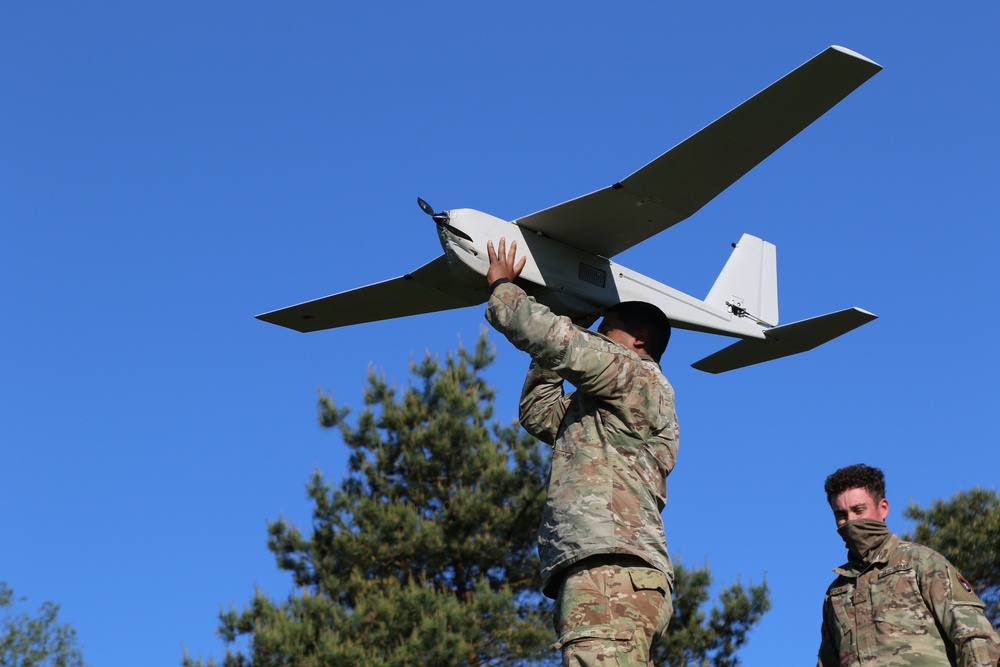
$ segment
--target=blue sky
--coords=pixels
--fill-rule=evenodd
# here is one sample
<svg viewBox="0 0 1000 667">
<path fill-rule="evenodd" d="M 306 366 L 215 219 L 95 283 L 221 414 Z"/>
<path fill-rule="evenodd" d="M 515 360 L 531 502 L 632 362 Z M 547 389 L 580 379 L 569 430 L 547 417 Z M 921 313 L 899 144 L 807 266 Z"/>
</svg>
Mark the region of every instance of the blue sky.
<svg viewBox="0 0 1000 667">
<path fill-rule="evenodd" d="M 663 365 L 677 392 L 683 439 L 664 517 L 671 551 L 693 566 L 708 562 L 719 584 L 769 580 L 774 604 L 741 653 L 745 666 L 812 663 L 816 652 L 822 593 L 845 552 L 822 494 L 823 478 L 839 466 L 864 461 L 888 473 L 891 529 L 906 530 L 902 508 L 996 482 L 998 453 L 993 411 L 998 395 L 996 264 L 1000 44 L 997 3 L 886 2 L 502 3 L 39 2 L 0 6 L 0 290 L 5 354 L 0 365 L 0 503 L 5 521 L 0 577 L 33 605 L 56 600 L 94 665 L 179 665 L 182 653 L 222 656 L 225 647 L 214 634 L 219 608 L 245 604 L 257 586 L 278 599 L 291 589 L 265 546 L 267 522 L 281 516 L 308 527 L 307 477 L 316 466 L 335 482 L 345 473 L 346 447 L 315 423 L 316 391 L 322 386 L 344 405 L 358 406 L 368 365 L 405 384 L 409 359 L 474 341 L 484 322 L 479 308 L 303 335 L 257 321 L 257 313 L 406 273 L 440 253 L 433 226 L 414 203 L 419 195 L 439 209 L 471 207 L 511 220 L 618 181 L 831 44 L 846 45 L 886 69 L 690 219 L 615 259 L 699 298 L 704 296 L 743 231 L 777 244 L 782 322 L 858 305 L 880 319 L 809 353 L 713 377 L 688 366 L 729 342 L 711 335 L 677 332 Z M 491 333 L 499 354 L 488 376 L 498 389 L 498 416 L 512 420 L 527 358 Z"/>
</svg>

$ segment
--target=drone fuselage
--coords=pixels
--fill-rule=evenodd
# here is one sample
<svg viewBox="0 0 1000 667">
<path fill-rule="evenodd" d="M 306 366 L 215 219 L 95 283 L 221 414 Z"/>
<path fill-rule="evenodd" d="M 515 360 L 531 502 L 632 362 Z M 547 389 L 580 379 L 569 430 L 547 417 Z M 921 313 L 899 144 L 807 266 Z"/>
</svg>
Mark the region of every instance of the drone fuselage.
<svg viewBox="0 0 1000 667">
<path fill-rule="evenodd" d="M 601 256 L 574 248 L 491 215 L 472 209 L 455 209 L 447 212 L 450 226 L 469 237 L 465 238 L 444 226 L 436 227 L 449 267 L 457 279 L 470 288 L 482 288 L 489 267 L 486 244 L 491 239 L 496 246 L 501 237 L 517 244 L 517 256 L 527 258 L 519 281 L 529 294 L 555 311 L 571 317 L 585 316 L 623 301 L 645 301 L 660 307 L 676 327 L 744 338 L 764 338 L 763 327 L 754 318 L 738 315 L 740 309 L 707 303 Z M 745 303 L 751 296 L 726 295 L 730 304 Z M 754 290 L 758 281 L 742 281 L 745 290 Z M 754 237 L 745 237 L 740 244 L 765 243 Z"/>
</svg>

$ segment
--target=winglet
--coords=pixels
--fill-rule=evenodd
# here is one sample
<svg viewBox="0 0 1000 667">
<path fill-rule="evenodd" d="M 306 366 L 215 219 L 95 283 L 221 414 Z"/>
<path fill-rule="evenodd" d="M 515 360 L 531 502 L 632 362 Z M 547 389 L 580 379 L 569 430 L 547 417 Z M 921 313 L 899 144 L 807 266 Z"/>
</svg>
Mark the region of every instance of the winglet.
<svg viewBox="0 0 1000 667">
<path fill-rule="evenodd" d="M 878 316 L 859 308 L 851 308 L 766 330 L 764 339 L 743 339 L 693 364 L 693 368 L 715 374 L 807 351 L 874 320 Z"/>
<path fill-rule="evenodd" d="M 877 67 L 879 71 L 883 67 L 876 62 L 857 52 L 845 47 L 837 45 L 832 45 L 829 48 L 861 60 L 866 61 Z"/>
</svg>

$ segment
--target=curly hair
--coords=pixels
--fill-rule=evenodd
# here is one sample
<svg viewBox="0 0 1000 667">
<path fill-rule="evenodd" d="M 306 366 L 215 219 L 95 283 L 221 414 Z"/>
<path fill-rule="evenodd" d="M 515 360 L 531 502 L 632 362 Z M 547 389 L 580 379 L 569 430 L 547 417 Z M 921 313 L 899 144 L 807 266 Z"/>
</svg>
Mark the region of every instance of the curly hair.
<svg viewBox="0 0 1000 667">
<path fill-rule="evenodd" d="M 885 498 L 885 480 L 884 473 L 878 468 L 868 466 L 864 464 L 855 464 L 839 469 L 827 477 L 824 487 L 827 495 L 827 500 L 831 505 L 836 496 L 847 490 L 857 488 L 864 488 L 874 501 L 878 502 Z"/>
</svg>

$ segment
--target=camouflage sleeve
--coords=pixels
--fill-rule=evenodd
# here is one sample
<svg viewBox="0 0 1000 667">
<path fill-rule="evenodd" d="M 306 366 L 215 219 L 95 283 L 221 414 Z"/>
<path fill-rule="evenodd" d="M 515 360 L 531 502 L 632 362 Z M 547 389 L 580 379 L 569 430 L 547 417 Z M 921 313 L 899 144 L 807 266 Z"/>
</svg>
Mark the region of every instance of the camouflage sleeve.
<svg viewBox="0 0 1000 667">
<path fill-rule="evenodd" d="M 506 282 L 495 289 L 487 304 L 486 317 L 490 324 L 516 347 L 529 353 L 540 367 L 553 371 L 581 391 L 592 396 L 605 399 L 619 398 L 627 392 L 640 365 L 638 356 L 604 337 L 575 325 L 568 318 L 556 315 L 530 297 L 520 287 Z"/>
<path fill-rule="evenodd" d="M 984 605 L 975 594 L 968 583 L 944 557 L 929 550 L 919 558 L 918 575 L 922 594 L 927 605 L 932 611 L 943 632 L 953 643 L 959 667 L 996 667 L 1000 661 L 1000 637 L 984 615 Z"/>
<path fill-rule="evenodd" d="M 533 360 L 530 366 L 521 394 L 519 419 L 521 424 L 528 433 L 541 441 L 551 445 L 555 439 L 569 403 L 569 397 L 564 395 L 562 378 L 554 372 L 543 368 Z"/>
</svg>

